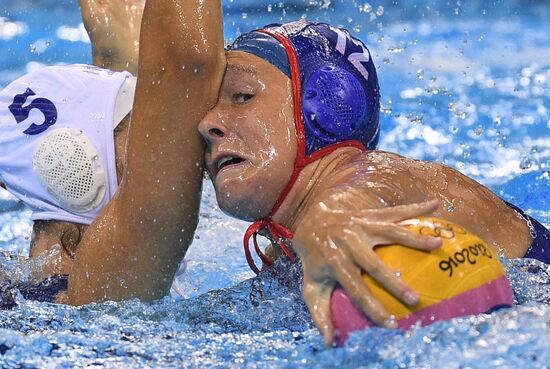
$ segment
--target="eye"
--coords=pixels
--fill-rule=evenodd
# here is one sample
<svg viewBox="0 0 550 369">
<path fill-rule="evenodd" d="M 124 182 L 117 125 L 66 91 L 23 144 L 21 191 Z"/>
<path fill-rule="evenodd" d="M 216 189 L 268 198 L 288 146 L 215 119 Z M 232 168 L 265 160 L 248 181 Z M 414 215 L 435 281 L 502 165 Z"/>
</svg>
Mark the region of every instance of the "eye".
<svg viewBox="0 0 550 369">
<path fill-rule="evenodd" d="M 246 93 L 237 93 L 233 95 L 233 101 L 239 104 L 245 103 L 250 100 L 255 96 L 254 94 Z"/>
</svg>

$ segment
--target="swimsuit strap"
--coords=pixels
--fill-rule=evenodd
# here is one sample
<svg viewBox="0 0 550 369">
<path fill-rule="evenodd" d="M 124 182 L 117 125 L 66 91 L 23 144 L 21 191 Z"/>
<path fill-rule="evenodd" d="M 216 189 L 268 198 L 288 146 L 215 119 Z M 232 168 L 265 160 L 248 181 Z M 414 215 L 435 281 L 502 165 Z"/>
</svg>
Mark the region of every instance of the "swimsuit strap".
<svg viewBox="0 0 550 369">
<path fill-rule="evenodd" d="M 271 217 L 268 217 L 254 222 L 246 231 L 244 237 L 244 249 L 247 261 L 250 267 L 256 274 L 260 274 L 260 270 L 256 265 L 251 254 L 249 242 L 251 237 L 253 238 L 254 248 L 263 263 L 269 267 L 273 264 L 273 260 L 263 253 L 257 242 L 257 236 L 262 230 L 266 230 L 275 243 L 279 246 L 292 262 L 295 262 L 296 257 L 287 243 L 294 236 L 292 231 L 283 225 L 274 221 Z"/>
</svg>

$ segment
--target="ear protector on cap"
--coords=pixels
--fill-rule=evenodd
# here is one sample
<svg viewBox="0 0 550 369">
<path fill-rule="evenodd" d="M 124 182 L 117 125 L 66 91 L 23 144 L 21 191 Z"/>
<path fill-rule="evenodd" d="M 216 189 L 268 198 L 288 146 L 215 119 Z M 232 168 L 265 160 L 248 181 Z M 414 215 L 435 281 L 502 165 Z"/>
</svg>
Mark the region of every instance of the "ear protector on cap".
<svg viewBox="0 0 550 369">
<path fill-rule="evenodd" d="M 327 65 L 314 71 L 303 86 L 302 99 L 302 106 L 305 123 L 310 130 L 314 131 L 317 137 L 329 142 L 335 142 L 343 140 L 349 137 L 358 129 L 364 118 L 366 111 L 364 102 L 366 98 L 364 90 L 355 76 L 344 69 L 333 65 Z"/>
<path fill-rule="evenodd" d="M 106 174 L 95 146 L 81 131 L 71 128 L 60 128 L 50 132 L 43 137 L 37 146 L 33 158 L 33 167 L 38 178 L 47 191 L 71 211 L 78 213 L 83 213 L 98 207 L 104 198 L 106 191 Z"/>
</svg>

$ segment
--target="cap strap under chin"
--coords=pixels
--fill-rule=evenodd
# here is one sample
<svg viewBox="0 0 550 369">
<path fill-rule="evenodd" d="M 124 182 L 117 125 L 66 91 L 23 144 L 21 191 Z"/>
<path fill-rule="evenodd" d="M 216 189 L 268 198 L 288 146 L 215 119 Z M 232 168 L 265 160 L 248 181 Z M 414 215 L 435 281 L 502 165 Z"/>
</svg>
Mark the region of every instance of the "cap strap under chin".
<svg viewBox="0 0 550 369">
<path fill-rule="evenodd" d="M 244 249 L 247 261 L 250 267 L 256 274 L 260 274 L 260 270 L 256 265 L 251 254 L 249 242 L 251 237 L 253 238 L 254 248 L 257 254 L 265 265 L 270 266 L 273 264 L 273 260 L 263 253 L 257 241 L 257 237 L 263 229 L 268 231 L 274 241 L 283 251 L 293 263 L 297 258 L 286 243 L 294 237 L 293 232 L 282 224 L 276 222 L 269 217 L 262 219 L 254 222 L 246 231 L 244 237 Z"/>
</svg>

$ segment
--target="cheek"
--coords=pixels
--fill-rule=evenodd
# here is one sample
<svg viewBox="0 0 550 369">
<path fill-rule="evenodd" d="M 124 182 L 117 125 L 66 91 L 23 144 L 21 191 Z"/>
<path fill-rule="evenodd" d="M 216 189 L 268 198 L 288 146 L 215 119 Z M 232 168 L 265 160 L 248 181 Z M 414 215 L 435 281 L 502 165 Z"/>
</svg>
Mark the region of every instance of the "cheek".
<svg viewBox="0 0 550 369">
<path fill-rule="evenodd" d="M 261 157 L 263 161 L 266 165 L 270 165 L 274 163 L 281 165 L 292 167 L 295 161 L 297 146 L 297 138 L 293 113 L 291 108 L 291 104 L 278 104 L 283 107 L 278 109 L 265 109 L 261 118 L 258 119 L 259 124 L 261 124 L 261 135 L 257 138 L 264 143 L 258 146 Z"/>
</svg>

